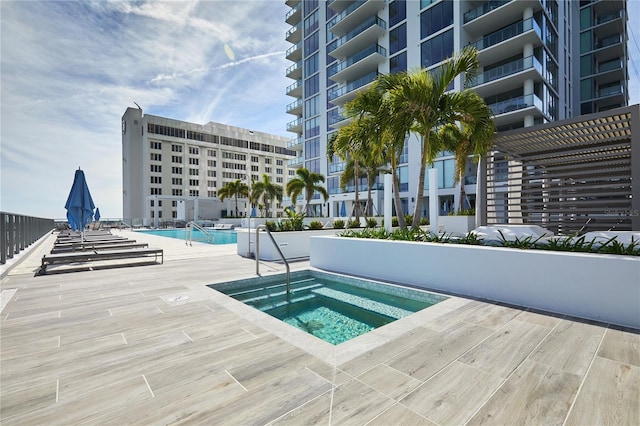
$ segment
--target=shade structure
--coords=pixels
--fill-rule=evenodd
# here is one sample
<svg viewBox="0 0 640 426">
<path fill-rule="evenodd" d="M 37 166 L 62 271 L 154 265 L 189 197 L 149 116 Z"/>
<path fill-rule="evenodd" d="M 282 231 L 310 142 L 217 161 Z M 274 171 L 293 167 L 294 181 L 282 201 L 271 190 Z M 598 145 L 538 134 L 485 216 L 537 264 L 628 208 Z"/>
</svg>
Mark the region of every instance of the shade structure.
<svg viewBox="0 0 640 426">
<path fill-rule="evenodd" d="M 73 184 L 66 203 L 67 215 L 71 228 L 78 231 L 83 231 L 85 226 L 91 222 L 93 218 L 93 211 L 95 206 L 88 188 L 84 172 L 79 168 L 75 173 Z"/>
<path fill-rule="evenodd" d="M 100 219 L 100 213 L 99 208 L 96 207 L 94 215 L 94 221 L 99 221 Z"/>
<path fill-rule="evenodd" d="M 340 217 L 346 217 L 346 205 L 345 201 L 343 201 L 341 202 L 340 211 Z"/>
</svg>

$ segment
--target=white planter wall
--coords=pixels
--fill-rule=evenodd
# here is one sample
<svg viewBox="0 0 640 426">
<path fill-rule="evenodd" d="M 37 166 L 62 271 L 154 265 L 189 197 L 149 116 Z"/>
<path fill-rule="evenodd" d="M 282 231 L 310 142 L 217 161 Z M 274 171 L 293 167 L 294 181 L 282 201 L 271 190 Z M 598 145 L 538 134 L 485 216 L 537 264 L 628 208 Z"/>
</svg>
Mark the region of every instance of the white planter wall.
<svg viewBox="0 0 640 426">
<path fill-rule="evenodd" d="M 310 238 L 313 236 L 333 236 L 342 230 L 313 230 L 282 232 L 271 232 L 285 258 L 289 259 L 309 257 Z M 260 259 L 268 261 L 280 261 L 281 258 L 271 240 L 265 232 L 260 232 Z M 237 229 L 237 254 L 246 257 L 249 240 L 245 229 Z M 251 242 L 251 254 L 255 259 L 255 229 L 252 229 L 250 234 Z"/>
<path fill-rule="evenodd" d="M 465 235 L 476 227 L 475 224 L 475 216 L 465 216 L 460 215 L 456 216 L 439 216 L 438 221 L 438 228 L 447 234 L 461 235 Z"/>
<path fill-rule="evenodd" d="M 413 285 L 429 289 L 470 296 L 636 328 L 640 328 L 640 261 L 639 257 L 543 251 L 447 244 L 391 241 L 333 237 L 313 237 L 310 246 L 310 265 L 320 269 Z"/>
</svg>

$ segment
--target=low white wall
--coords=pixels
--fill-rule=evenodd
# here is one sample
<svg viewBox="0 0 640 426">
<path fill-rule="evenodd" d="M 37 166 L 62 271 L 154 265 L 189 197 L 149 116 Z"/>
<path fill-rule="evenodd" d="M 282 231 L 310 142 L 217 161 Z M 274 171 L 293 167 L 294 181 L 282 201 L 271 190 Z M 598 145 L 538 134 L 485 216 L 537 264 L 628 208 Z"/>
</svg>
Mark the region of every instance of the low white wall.
<svg viewBox="0 0 640 426">
<path fill-rule="evenodd" d="M 470 296 L 636 328 L 640 328 L 640 257 L 544 251 L 448 244 L 408 242 L 332 237 L 313 237 L 310 246 L 310 265 L 321 269 L 414 285 L 430 289 Z"/>
<path fill-rule="evenodd" d="M 274 238 L 278 244 L 285 258 L 290 259 L 309 257 L 310 245 L 310 238 L 313 236 L 332 236 L 342 230 L 330 230 L 313 230 L 282 232 L 271 232 Z M 260 237 L 260 259 L 268 261 L 280 261 L 281 259 L 276 249 L 271 240 L 265 232 L 261 232 Z M 246 229 L 237 229 L 237 254 L 246 257 L 249 240 Z M 251 229 L 251 254 L 255 259 L 255 229 Z"/>
</svg>

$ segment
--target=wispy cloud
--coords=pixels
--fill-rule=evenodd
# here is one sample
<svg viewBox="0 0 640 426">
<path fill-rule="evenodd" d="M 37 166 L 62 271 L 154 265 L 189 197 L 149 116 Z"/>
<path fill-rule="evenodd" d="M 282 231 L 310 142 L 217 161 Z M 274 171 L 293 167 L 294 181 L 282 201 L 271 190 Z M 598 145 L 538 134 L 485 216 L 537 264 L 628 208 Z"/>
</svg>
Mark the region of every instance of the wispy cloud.
<svg viewBox="0 0 640 426">
<path fill-rule="evenodd" d="M 122 216 L 122 188 L 120 116 L 135 100 L 147 113 L 202 123 L 214 121 L 285 135 L 286 123 L 292 119 L 285 112 L 286 104 L 292 101 L 284 93 L 287 82 L 283 72 L 290 63 L 283 57 L 287 46 L 284 35 L 289 26 L 282 21 L 287 8 L 281 1 L 166 1 L 130 2 L 0 1 L 2 55 L 1 59 L 2 113 L 1 141 L 1 210 L 48 217 L 65 217 L 64 206 L 76 167 L 81 166 L 87 176 L 94 199 L 104 217 Z M 254 25 L 258 16 L 261 25 Z"/>
</svg>

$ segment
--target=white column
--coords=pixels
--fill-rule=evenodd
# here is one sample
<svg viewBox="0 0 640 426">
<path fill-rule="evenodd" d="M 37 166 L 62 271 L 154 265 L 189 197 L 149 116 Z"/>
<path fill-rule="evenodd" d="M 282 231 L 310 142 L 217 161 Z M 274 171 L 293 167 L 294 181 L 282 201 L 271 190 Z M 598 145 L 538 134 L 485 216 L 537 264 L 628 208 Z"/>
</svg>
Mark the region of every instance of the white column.
<svg viewBox="0 0 640 426">
<path fill-rule="evenodd" d="M 158 228 L 159 227 L 158 210 L 158 196 L 156 195 L 154 195 L 154 219 L 153 224 L 154 222 L 154 228 Z"/>
<path fill-rule="evenodd" d="M 429 209 L 430 231 L 431 233 L 438 234 L 439 231 L 438 226 L 439 209 L 438 188 L 438 170 L 435 168 L 431 168 L 428 170 L 429 184 Z"/>
<path fill-rule="evenodd" d="M 384 208 L 383 206 L 384 213 L 384 229 L 391 233 L 392 223 L 392 210 L 393 188 L 393 174 L 384 174 Z"/>
</svg>

